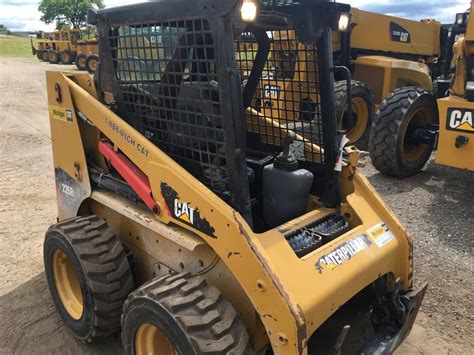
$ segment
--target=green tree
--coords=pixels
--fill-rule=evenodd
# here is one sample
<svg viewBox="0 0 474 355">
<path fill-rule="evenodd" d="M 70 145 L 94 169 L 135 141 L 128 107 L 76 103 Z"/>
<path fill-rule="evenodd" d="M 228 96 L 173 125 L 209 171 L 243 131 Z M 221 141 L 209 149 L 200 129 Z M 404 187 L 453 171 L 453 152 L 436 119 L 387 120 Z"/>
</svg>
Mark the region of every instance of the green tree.
<svg viewBox="0 0 474 355">
<path fill-rule="evenodd" d="M 66 25 L 68 25 L 72 28 L 79 28 L 86 25 L 87 17 L 87 11 L 92 8 L 103 8 L 104 6 L 103 0 L 41 0 L 38 9 L 43 14 L 40 20 L 48 24 L 55 22 L 58 29 L 62 28 Z"/>
</svg>

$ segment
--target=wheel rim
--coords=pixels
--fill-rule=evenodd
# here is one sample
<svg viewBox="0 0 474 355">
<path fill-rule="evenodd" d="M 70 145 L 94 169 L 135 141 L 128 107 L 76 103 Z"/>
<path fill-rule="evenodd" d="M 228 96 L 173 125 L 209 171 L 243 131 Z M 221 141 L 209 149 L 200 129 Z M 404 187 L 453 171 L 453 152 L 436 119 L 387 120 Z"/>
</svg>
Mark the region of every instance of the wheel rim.
<svg viewBox="0 0 474 355">
<path fill-rule="evenodd" d="M 408 162 L 415 162 L 421 158 L 430 148 L 427 144 L 423 144 L 411 142 L 411 137 L 413 136 L 414 130 L 417 126 L 423 126 L 429 124 L 431 121 L 431 116 L 429 110 L 425 107 L 421 107 L 421 108 L 412 113 L 408 120 L 408 124 L 407 125 L 403 136 L 402 153 L 404 159 Z"/>
<path fill-rule="evenodd" d="M 81 57 L 78 61 L 78 65 L 81 67 L 85 67 L 85 59 Z"/>
<path fill-rule="evenodd" d="M 54 52 L 50 52 L 49 55 L 49 59 L 50 61 L 54 61 L 56 60 L 56 56 Z"/>
<path fill-rule="evenodd" d="M 90 60 L 89 62 L 89 66 L 90 70 L 95 72 L 97 67 L 97 61 L 95 60 Z"/>
<path fill-rule="evenodd" d="M 42 59 L 45 61 L 49 60 L 48 59 L 48 53 L 47 52 L 43 52 L 42 55 Z"/>
<path fill-rule="evenodd" d="M 367 127 L 369 120 L 369 109 L 365 100 L 361 97 L 353 97 L 352 100 L 352 109 L 353 117 L 355 125 L 347 134 L 347 138 L 349 139 L 349 143 L 353 143 L 361 139 Z M 344 129 L 344 126 L 347 127 L 347 104 L 340 118 L 340 124 Z"/>
<path fill-rule="evenodd" d="M 177 355 L 178 351 L 169 338 L 164 332 L 157 327 L 153 325 L 148 323 L 143 323 L 138 329 L 135 335 L 135 352 L 138 354 L 148 354 L 171 355 Z"/>
<path fill-rule="evenodd" d="M 66 310 L 73 319 L 78 320 L 82 317 L 84 307 L 83 302 L 82 292 L 77 274 L 71 262 L 65 253 L 61 249 L 56 249 L 52 256 L 52 272 L 56 290 L 63 305 Z"/>
<path fill-rule="evenodd" d="M 63 59 L 62 61 L 66 63 L 68 63 L 70 59 L 68 54 L 63 54 Z"/>
</svg>

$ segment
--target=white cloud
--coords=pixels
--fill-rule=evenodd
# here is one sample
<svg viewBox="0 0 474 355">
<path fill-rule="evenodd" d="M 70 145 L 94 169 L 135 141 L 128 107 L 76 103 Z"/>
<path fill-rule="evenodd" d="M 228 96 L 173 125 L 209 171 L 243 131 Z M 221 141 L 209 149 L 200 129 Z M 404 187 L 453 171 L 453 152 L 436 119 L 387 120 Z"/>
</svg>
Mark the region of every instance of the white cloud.
<svg viewBox="0 0 474 355">
<path fill-rule="evenodd" d="M 54 30 L 55 26 L 54 24 L 47 25 L 40 21 L 41 14 L 38 10 L 39 1 L 17 0 L 0 0 L 0 24 L 4 25 L 8 28 L 15 31 L 35 31 L 37 30 L 50 31 Z M 107 7 L 119 6 L 122 5 L 143 2 L 143 0 L 104 0 Z"/>
</svg>

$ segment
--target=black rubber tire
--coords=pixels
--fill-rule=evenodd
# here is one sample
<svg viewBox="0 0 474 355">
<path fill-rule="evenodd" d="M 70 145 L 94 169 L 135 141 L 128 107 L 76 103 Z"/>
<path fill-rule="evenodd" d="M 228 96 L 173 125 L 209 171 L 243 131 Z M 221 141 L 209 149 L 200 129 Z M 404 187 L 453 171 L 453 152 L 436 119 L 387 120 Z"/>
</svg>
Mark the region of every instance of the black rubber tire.
<svg viewBox="0 0 474 355">
<path fill-rule="evenodd" d="M 45 62 L 48 62 L 49 60 L 48 56 L 49 50 L 41 50 L 41 60 Z"/>
<path fill-rule="evenodd" d="M 98 65 L 99 61 L 99 57 L 98 56 L 93 54 L 93 55 L 88 56 L 86 62 L 86 67 L 87 71 L 91 74 L 94 74 L 95 72 L 95 71 L 91 66 L 91 64 L 94 60 Z"/>
<path fill-rule="evenodd" d="M 367 150 L 371 126 L 375 115 L 375 106 L 371 91 L 367 85 L 360 81 L 352 80 L 351 83 L 351 88 L 352 98 L 361 98 L 364 102 L 367 108 L 367 121 L 363 132 L 357 140 L 349 142 L 349 145 L 353 145 L 362 150 Z M 335 87 L 335 94 L 336 116 L 339 123 L 339 118 L 342 116 L 347 105 L 347 82 L 344 80 L 335 82 L 334 89 Z M 356 121 L 357 118 L 355 113 L 353 116 Z M 349 131 L 347 135 L 351 135 Z"/>
<path fill-rule="evenodd" d="M 372 125 L 369 143 L 369 154 L 373 165 L 377 170 L 386 175 L 398 177 L 405 177 L 413 175 L 420 171 L 424 166 L 429 158 L 433 150 L 433 146 L 426 145 L 426 149 L 422 153 L 419 158 L 413 161 L 409 161 L 404 157 L 403 149 L 405 134 L 409 125 L 413 113 L 423 108 L 428 110 L 430 119 L 432 116 L 432 124 L 438 124 L 438 110 L 435 96 L 432 93 L 420 88 L 414 87 L 404 87 L 396 89 L 385 98 L 381 105 Z"/>
<path fill-rule="evenodd" d="M 37 59 L 41 61 L 42 61 L 42 59 L 41 55 L 43 51 L 44 50 L 38 50 L 36 53 Z"/>
<path fill-rule="evenodd" d="M 222 296 L 219 290 L 213 286 L 209 286 L 204 278 L 200 276 L 192 276 L 188 273 L 161 276 L 145 284 L 133 292 L 124 304 L 124 311 L 122 317 L 122 340 L 124 348 L 127 354 L 135 354 L 135 335 L 141 324 L 148 323 L 153 325 L 165 333 L 180 354 L 254 354 L 249 344 L 249 339 L 247 331 L 233 307 Z"/>
<path fill-rule="evenodd" d="M 65 50 L 60 53 L 60 59 L 62 64 L 72 64 L 75 58 L 75 54 L 73 52 L 66 50 Z"/>
<path fill-rule="evenodd" d="M 82 53 L 80 54 L 78 54 L 75 59 L 75 64 L 78 70 L 84 71 L 87 70 L 86 65 L 87 55 Z"/>
<path fill-rule="evenodd" d="M 60 53 L 58 51 L 54 50 L 49 50 L 48 53 L 48 59 L 51 64 L 58 64 L 60 61 Z"/>
<path fill-rule="evenodd" d="M 96 338 L 108 336 L 120 328 L 120 319 L 124 302 L 134 287 L 130 266 L 123 248 L 117 236 L 110 230 L 105 222 L 95 216 L 77 217 L 65 220 L 50 227 L 46 234 L 44 245 L 44 264 L 49 288 L 58 313 L 76 337 L 89 342 Z M 72 318 L 62 303 L 55 285 L 52 267 L 52 255 L 57 248 L 61 250 L 69 259 L 77 275 L 82 292 L 83 306 L 83 312 L 81 318 L 77 320 Z"/>
</svg>

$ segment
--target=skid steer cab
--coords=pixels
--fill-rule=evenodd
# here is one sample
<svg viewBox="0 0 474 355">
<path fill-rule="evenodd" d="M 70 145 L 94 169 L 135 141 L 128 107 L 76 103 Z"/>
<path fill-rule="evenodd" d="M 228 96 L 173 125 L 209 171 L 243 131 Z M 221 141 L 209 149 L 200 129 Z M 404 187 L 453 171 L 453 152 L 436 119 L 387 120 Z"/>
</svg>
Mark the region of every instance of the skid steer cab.
<svg viewBox="0 0 474 355">
<path fill-rule="evenodd" d="M 91 342 L 121 329 L 124 350 L 132 354 L 249 354 L 260 353 L 291 354 L 357 352 L 392 353 L 409 333 L 427 288 L 412 290 L 412 242 L 404 228 L 357 169 L 359 150 L 344 146 L 346 139 L 336 120 L 331 42 L 332 30 L 347 28 L 349 6 L 326 1 L 163 0 L 91 12 L 88 19 L 98 30 L 100 64 L 94 78 L 86 73 L 47 72 L 48 98 L 58 204 L 58 222 L 47 231 L 44 246 L 44 260 L 49 287 L 58 312 L 76 337 Z M 271 52 L 270 32 L 284 38 L 294 32 L 304 66 L 288 64 L 288 78 L 295 87 L 278 108 L 286 112 L 277 119 L 267 114 L 260 101 L 276 73 L 271 61 L 288 59 Z M 311 96 L 310 109 L 304 99 Z"/>
</svg>

